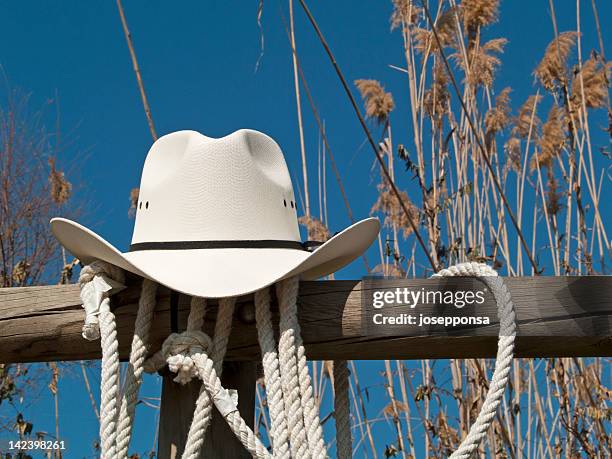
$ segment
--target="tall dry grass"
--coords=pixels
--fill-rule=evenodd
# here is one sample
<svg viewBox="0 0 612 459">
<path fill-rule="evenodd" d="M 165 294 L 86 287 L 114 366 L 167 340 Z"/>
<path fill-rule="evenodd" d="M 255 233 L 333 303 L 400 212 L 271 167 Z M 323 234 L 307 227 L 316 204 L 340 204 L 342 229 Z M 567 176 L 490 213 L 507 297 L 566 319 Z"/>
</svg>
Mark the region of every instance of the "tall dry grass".
<svg viewBox="0 0 612 459">
<path fill-rule="evenodd" d="M 496 76 L 503 71 L 506 37 L 495 36 L 495 23 L 502 20 L 499 0 L 443 0 L 424 4 L 418 1 L 394 0 L 390 28 L 401 36 L 406 65 L 396 69 L 406 75 L 404 94 L 390 94 L 382 82 L 363 77 L 355 80 L 353 90 L 361 95 L 368 139 L 380 134 L 380 142 L 370 142 L 380 162 L 380 184 L 371 211 L 385 223 L 378 242 L 379 259 L 372 271 L 394 276 L 423 276 L 442 266 L 470 260 L 489 263 L 507 276 L 608 274 L 611 252 L 605 216 L 599 206 L 610 184 L 605 169 L 612 131 L 609 89 L 612 64 L 606 60 L 596 2 L 584 4 L 577 0 L 575 30 L 558 31 L 553 1 L 549 2 L 552 32 L 549 43 L 533 71 L 534 91 L 524 100 L 513 101 L 512 87 L 499 87 Z M 552 358 L 548 359 L 515 359 L 511 379 L 499 411 L 476 456 L 523 458 L 555 457 L 566 458 L 582 457 L 603 458 L 612 456 L 609 359 Z M 359 365 L 352 363 L 351 388 L 355 457 L 443 457 L 453 452 L 468 431 L 486 395 L 493 361 L 486 359 L 423 360 L 419 362 L 383 361 L 380 380 L 387 402 L 373 417 L 368 389 L 360 383 Z M 332 377 L 328 362 L 312 363 L 319 382 L 315 389 L 324 409 Z M 346 80 L 309 8 L 300 0 L 346 91 Z M 411 104 L 409 120 L 398 118 L 393 112 L 395 98 L 407 98 Z M 312 235 L 319 234 L 327 219 L 301 219 Z M 394 441 L 381 444 L 372 430 L 383 422 Z M 599 43 L 583 43 L 581 29 L 595 26 Z M 411 138 L 404 146 L 393 141 L 394 127 Z M 582 24 L 581 11 L 591 7 L 595 24 Z M 302 85 L 308 87 L 294 46 L 294 72 L 300 72 Z M 318 136 L 327 140 L 310 94 L 308 99 L 318 122 Z M 607 115 L 607 134 L 593 136 Z M 259 385 L 261 424 L 266 401 Z M 415 221 L 425 243 L 415 240 Z M 353 197 L 343 193 L 347 209 Z M 334 413 L 322 414 L 325 424 Z M 342 188 L 341 176 L 335 179 Z"/>
</svg>

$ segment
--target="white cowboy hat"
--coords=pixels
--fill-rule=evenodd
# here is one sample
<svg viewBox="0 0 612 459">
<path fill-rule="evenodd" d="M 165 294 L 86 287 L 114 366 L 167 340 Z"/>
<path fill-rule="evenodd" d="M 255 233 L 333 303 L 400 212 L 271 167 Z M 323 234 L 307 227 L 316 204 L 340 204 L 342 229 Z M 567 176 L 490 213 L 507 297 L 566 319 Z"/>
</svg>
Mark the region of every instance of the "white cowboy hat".
<svg viewBox="0 0 612 459">
<path fill-rule="evenodd" d="M 348 264 L 366 250 L 378 234 L 380 222 L 372 217 L 354 224 L 312 250 L 300 239 L 295 198 L 289 173 L 281 149 L 273 139 L 257 131 L 240 130 L 222 138 L 210 138 L 194 131 L 179 131 L 159 138 L 150 149 L 144 164 L 131 247 L 124 254 L 97 234 L 75 222 L 61 218 L 51 219 L 52 231 L 62 245 L 84 263 L 101 260 L 189 295 L 212 298 L 235 296 L 251 293 L 285 278 L 298 275 L 303 279 L 314 279 L 331 273 Z"/>
</svg>

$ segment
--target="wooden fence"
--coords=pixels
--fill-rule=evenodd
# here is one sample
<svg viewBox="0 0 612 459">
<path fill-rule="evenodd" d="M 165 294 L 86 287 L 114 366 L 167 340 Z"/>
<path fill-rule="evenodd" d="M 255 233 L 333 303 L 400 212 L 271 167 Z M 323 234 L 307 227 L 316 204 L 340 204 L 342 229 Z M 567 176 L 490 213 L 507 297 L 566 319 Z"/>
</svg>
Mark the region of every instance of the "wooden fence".
<svg viewBox="0 0 612 459">
<path fill-rule="evenodd" d="M 495 357 L 497 343 L 495 324 L 466 331 L 458 336 L 412 328 L 404 334 L 374 334 L 365 324 L 369 313 L 367 300 L 371 283 L 354 280 L 301 282 L 298 302 L 300 323 L 308 357 L 314 360 L 355 359 L 399 359 Z M 505 278 L 514 302 L 518 326 L 516 357 L 612 356 L 612 277 L 602 276 L 574 277 L 545 277 Z M 76 285 L 0 289 L 0 363 L 82 360 L 100 358 L 99 342 L 87 342 L 80 336 L 84 315 Z M 224 385 L 239 389 L 240 409 L 246 419 L 252 419 L 256 362 L 259 358 L 252 295 L 238 299 L 236 316 L 227 352 L 228 363 L 224 372 Z M 184 388 L 173 383 L 169 375 L 165 375 L 162 393 L 159 457 L 179 457 L 188 428 L 199 387 L 195 381 Z M 158 349 L 170 332 L 183 329 L 189 309 L 189 298 L 160 288 L 151 336 L 153 349 Z M 140 289 L 138 279 L 129 278 L 128 288 L 112 299 L 117 320 L 121 359 L 128 358 Z M 206 444 L 207 458 L 243 457 L 243 453 L 222 421 L 216 418 Z M 444 287 L 445 279 L 405 279 L 394 282 L 393 286 L 415 288 Z M 495 316 L 496 304 L 489 294 L 478 310 Z M 216 311 L 214 302 L 204 328 L 211 334 Z M 433 312 L 432 305 L 419 305 L 420 312 Z M 273 305 L 274 320 L 278 319 Z"/>
</svg>

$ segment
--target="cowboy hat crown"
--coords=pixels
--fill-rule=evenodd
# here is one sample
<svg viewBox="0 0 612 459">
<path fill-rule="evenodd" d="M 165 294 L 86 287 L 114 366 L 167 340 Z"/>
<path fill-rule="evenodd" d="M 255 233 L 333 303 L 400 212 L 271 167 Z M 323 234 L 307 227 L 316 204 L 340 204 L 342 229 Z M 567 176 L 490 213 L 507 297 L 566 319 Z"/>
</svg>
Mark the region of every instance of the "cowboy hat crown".
<svg viewBox="0 0 612 459">
<path fill-rule="evenodd" d="M 160 138 L 151 148 L 144 163 L 132 242 L 132 246 L 141 247 L 145 244 L 172 242 L 191 242 L 193 247 L 199 241 L 300 241 L 295 200 L 290 176 L 282 151 L 275 141 L 266 135 L 256 131 L 243 129 L 220 139 L 211 138 L 194 131 L 179 131 Z"/>
</svg>

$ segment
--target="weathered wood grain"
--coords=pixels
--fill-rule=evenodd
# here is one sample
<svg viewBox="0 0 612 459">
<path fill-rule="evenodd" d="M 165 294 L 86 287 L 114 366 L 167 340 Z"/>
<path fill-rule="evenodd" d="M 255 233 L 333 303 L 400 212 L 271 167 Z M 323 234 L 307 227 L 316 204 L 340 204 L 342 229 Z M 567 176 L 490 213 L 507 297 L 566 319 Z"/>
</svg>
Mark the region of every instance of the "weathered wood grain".
<svg viewBox="0 0 612 459">
<path fill-rule="evenodd" d="M 475 332 L 475 336 L 449 336 L 411 331 L 411 336 L 379 336 L 366 333 L 362 323 L 364 283 L 357 281 L 319 281 L 301 283 L 299 302 L 299 318 L 309 358 L 314 359 L 396 359 L 491 357 L 495 355 L 497 342 L 495 326 Z M 612 276 L 591 276 L 587 277 L 543 277 L 507 278 L 506 282 L 514 300 L 519 328 L 516 355 L 524 357 L 568 356 L 612 356 Z M 84 314 L 80 304 L 77 285 L 0 289 L 0 363 L 92 359 L 100 358 L 99 342 L 87 342 L 80 335 Z M 239 298 L 238 311 L 228 349 L 227 360 L 257 360 L 259 356 L 255 326 L 252 322 L 252 297 Z M 128 288 L 113 299 L 118 325 L 121 357 L 126 358 L 129 352 L 139 293 L 139 282 L 131 278 Z M 160 288 L 155 320 L 152 330 L 152 349 L 158 349 L 164 338 L 171 332 L 170 291 Z M 427 285 L 444 285 L 442 280 L 415 279 L 394 281 L 396 285 L 417 288 Z M 180 323 L 188 313 L 189 298 L 181 296 L 178 309 Z M 215 315 L 214 303 L 205 326 L 211 333 Z M 495 311 L 495 302 L 488 296 L 482 311 Z"/>
</svg>

